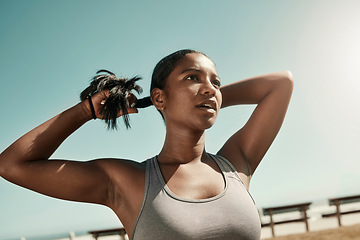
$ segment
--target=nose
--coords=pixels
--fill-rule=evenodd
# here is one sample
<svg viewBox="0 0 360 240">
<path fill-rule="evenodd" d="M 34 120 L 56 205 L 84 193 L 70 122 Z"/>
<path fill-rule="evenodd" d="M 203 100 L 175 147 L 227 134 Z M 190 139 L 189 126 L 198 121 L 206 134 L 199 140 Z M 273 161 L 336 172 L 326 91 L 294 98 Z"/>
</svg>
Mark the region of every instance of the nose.
<svg viewBox="0 0 360 240">
<path fill-rule="evenodd" d="M 210 80 L 206 80 L 201 86 L 200 94 L 201 93 L 203 95 L 207 95 L 214 96 L 216 94 L 216 90 L 217 90 L 214 86 Z"/>
</svg>

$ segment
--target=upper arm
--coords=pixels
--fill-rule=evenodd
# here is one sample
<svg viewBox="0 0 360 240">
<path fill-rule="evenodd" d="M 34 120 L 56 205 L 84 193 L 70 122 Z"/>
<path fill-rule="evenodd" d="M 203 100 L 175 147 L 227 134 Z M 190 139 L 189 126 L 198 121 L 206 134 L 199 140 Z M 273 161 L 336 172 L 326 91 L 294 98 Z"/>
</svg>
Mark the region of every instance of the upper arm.
<svg viewBox="0 0 360 240">
<path fill-rule="evenodd" d="M 125 181 L 134 172 L 138 177 L 141 171 L 137 171 L 135 162 L 117 159 L 110 159 L 96 160 L 84 162 L 60 160 L 48 160 L 53 153 L 68 136 L 89 120 L 89 114 L 84 101 L 50 119 L 27 133 L 18 139 L 0 154 L 0 176 L 16 184 L 37 192 L 50 196 L 62 199 L 85 202 L 97 203 L 106 205 L 110 205 L 113 201 L 114 197 L 118 198 L 126 195 L 122 194 L 127 190 Z M 99 106 L 101 94 L 99 94 L 97 100 Z"/>
<path fill-rule="evenodd" d="M 126 168 L 129 168 L 124 160 L 117 160 L 105 159 L 103 160 L 95 160 L 84 162 L 61 160 L 45 160 L 33 161 L 19 164 L 16 166 L 9 166 L 2 175 L 6 179 L 18 185 L 45 195 L 61 199 L 83 202 L 97 203 L 109 206 L 111 198 L 116 190 L 113 185 L 114 179 L 114 171 L 118 171 L 118 176 L 122 176 L 121 172 L 125 172 Z"/>
<path fill-rule="evenodd" d="M 278 132 L 281 126 L 285 116 L 292 92 L 293 86 L 293 81 L 291 73 L 287 72 L 281 72 L 281 73 L 259 77 L 257 86 L 249 88 L 247 92 L 249 101 L 257 101 L 257 105 L 251 116 L 245 125 L 231 137 L 227 141 L 219 152 L 219 154 L 227 158 L 245 174 L 250 177 L 253 173 L 272 143 Z"/>
</svg>

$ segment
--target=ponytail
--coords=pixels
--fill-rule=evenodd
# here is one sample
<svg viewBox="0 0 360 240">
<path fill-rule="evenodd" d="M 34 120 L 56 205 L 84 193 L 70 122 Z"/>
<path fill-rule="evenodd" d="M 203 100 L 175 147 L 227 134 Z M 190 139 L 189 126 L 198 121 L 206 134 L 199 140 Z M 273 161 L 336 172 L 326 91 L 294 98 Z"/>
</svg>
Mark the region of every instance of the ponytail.
<svg viewBox="0 0 360 240">
<path fill-rule="evenodd" d="M 105 90 L 109 90 L 109 95 L 100 111 L 100 113 L 103 117 L 108 129 L 117 129 L 117 117 L 120 111 L 122 111 L 122 115 L 126 128 L 130 128 L 130 121 L 127 109 L 129 105 L 127 98 L 133 89 L 139 94 L 142 92 L 142 88 L 135 83 L 142 78 L 136 76 L 130 79 L 126 78 L 119 78 L 113 73 L 107 70 L 100 70 L 96 72 L 97 75 L 93 77 L 90 83 L 90 86 L 83 90 L 80 95 L 80 99 L 83 101 L 90 96 L 90 97 L 96 93 Z M 135 106 L 137 108 L 144 108 L 152 105 L 150 97 L 146 97 L 138 100 Z M 104 72 L 105 74 L 98 74 Z"/>
<path fill-rule="evenodd" d="M 137 108 L 145 108 L 150 106 L 153 105 L 153 104 L 150 97 L 144 97 L 146 98 L 138 99 L 138 100 L 135 106 Z"/>
<path fill-rule="evenodd" d="M 95 73 L 98 74 L 102 72 L 107 73 L 105 74 L 97 75 L 93 77 L 89 87 L 84 90 L 80 95 L 80 99 L 83 101 L 94 94 L 103 90 L 109 90 L 110 94 L 105 103 L 100 111 L 107 125 L 108 129 L 117 129 L 117 116 L 121 110 L 123 114 L 123 118 L 126 128 L 130 128 L 129 118 L 127 109 L 129 104 L 127 98 L 133 89 L 138 93 L 142 93 L 142 88 L 135 83 L 142 78 L 137 76 L 129 79 L 127 78 L 119 78 L 112 72 L 105 70 L 100 70 Z M 184 49 L 175 52 L 165 57 L 157 63 L 153 71 L 150 89 L 150 93 L 155 88 L 164 89 L 168 77 L 176 66 L 179 60 L 187 54 L 194 53 L 198 53 L 205 55 L 204 53 L 190 49 Z M 149 96 L 138 100 L 134 107 L 139 108 L 144 108 L 153 105 Z M 161 112 L 159 111 L 162 117 L 164 118 Z"/>
</svg>

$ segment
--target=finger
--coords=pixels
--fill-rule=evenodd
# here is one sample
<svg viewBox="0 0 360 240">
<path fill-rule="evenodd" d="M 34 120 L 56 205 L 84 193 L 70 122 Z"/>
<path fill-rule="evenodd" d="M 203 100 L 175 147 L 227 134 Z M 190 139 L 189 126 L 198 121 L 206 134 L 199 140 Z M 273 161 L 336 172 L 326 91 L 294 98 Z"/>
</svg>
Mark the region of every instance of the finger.
<svg viewBox="0 0 360 240">
<path fill-rule="evenodd" d="M 137 100 L 136 96 L 132 93 L 130 92 L 127 98 L 128 104 L 130 105 L 127 105 L 131 108 L 134 108 L 135 104 L 136 106 Z"/>
<path fill-rule="evenodd" d="M 138 113 L 138 109 L 136 108 L 127 108 L 128 115 L 129 114 L 131 114 Z M 124 115 L 122 110 L 121 110 L 118 115 L 117 117 L 120 117 Z"/>
<path fill-rule="evenodd" d="M 93 102 L 95 102 L 96 104 L 100 104 L 98 103 L 103 104 L 105 102 L 109 95 L 109 91 L 105 90 L 100 92 L 99 92 L 95 94 L 92 96 Z"/>
<path fill-rule="evenodd" d="M 138 113 L 138 109 L 136 108 L 129 108 L 127 109 L 129 114 L 136 113 Z"/>
</svg>

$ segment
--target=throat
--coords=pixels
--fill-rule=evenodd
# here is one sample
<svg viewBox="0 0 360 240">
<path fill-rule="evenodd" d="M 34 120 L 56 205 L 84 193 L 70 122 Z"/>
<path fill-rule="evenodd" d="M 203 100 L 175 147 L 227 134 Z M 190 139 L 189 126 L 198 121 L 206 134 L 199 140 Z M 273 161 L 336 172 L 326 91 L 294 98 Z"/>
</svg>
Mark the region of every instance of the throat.
<svg viewBox="0 0 360 240">
<path fill-rule="evenodd" d="M 194 139 L 190 139 L 188 138 L 183 140 L 179 140 L 178 138 L 173 139 L 167 136 L 163 147 L 161 151 L 158 156 L 158 161 L 162 163 L 171 164 L 186 164 L 192 162 L 198 162 L 202 160 L 206 156 L 204 142 L 204 133 L 200 138 L 198 137 Z"/>
</svg>

